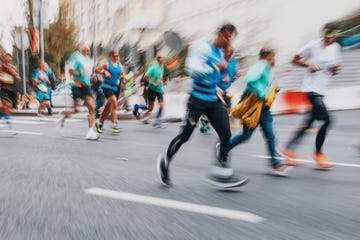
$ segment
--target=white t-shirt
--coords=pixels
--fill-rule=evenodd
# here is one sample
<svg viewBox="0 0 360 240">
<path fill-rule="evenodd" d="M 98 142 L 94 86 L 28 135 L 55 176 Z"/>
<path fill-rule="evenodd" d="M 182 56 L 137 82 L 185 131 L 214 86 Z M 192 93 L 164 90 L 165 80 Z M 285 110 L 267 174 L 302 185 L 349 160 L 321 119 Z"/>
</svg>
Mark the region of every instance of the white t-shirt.
<svg viewBox="0 0 360 240">
<path fill-rule="evenodd" d="M 304 80 L 302 86 L 302 91 L 307 92 L 315 92 L 321 95 L 325 95 L 326 89 L 331 80 L 332 76 L 328 68 L 331 65 L 335 64 L 339 64 L 341 60 L 341 48 L 339 44 L 335 42 L 325 47 L 321 38 L 310 42 L 301 49 L 297 54 L 303 58 L 306 58 L 308 63 L 318 65 L 323 69 L 313 73 L 306 70 Z"/>
</svg>

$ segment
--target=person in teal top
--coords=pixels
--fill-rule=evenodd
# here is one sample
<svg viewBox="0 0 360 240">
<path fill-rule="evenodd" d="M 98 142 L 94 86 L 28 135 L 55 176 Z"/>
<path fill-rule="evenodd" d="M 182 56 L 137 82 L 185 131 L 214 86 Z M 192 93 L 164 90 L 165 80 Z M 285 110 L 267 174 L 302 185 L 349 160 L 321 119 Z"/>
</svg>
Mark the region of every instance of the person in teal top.
<svg viewBox="0 0 360 240">
<path fill-rule="evenodd" d="M 79 112 L 78 108 L 79 104 L 80 104 L 78 100 L 79 98 L 83 99 L 86 106 L 88 110 L 88 123 L 89 129 L 87 133 L 85 138 L 88 140 L 98 140 L 99 134 L 94 130 L 95 114 L 95 107 L 94 100 L 91 93 L 90 86 L 90 80 L 93 66 L 92 61 L 89 56 L 90 54 L 90 50 L 89 46 L 83 43 L 84 44 L 80 44 L 79 51 L 77 51 L 72 54 L 67 62 L 67 66 L 70 74 L 73 81 L 72 86 L 72 96 L 74 101 L 73 110 L 63 112 L 64 116 L 61 121 L 61 127 L 64 127 L 65 119 L 70 117 L 70 115 Z"/>
<path fill-rule="evenodd" d="M 41 60 L 38 60 L 36 68 L 33 70 L 31 78 L 32 82 L 35 86 L 35 88 L 36 98 L 39 103 L 38 110 L 38 116 L 42 116 L 42 110 L 50 106 L 50 97 L 48 92 L 48 88 L 50 84 L 50 81 L 47 76 L 44 67 L 45 69 L 45 63 L 42 63 Z"/>
<path fill-rule="evenodd" d="M 262 99 L 264 99 L 268 91 L 272 68 L 275 64 L 275 50 L 270 48 L 262 48 L 259 53 L 260 61 L 250 68 L 245 77 L 246 87 L 242 100 L 246 98 L 252 92 Z M 260 116 L 259 124 L 262 129 L 263 135 L 265 139 L 270 157 L 270 173 L 282 176 L 286 176 L 287 172 L 292 168 L 286 164 L 280 161 L 275 146 L 275 137 L 273 129 L 273 119 L 269 107 L 264 106 Z M 248 140 L 252 135 L 256 128 L 250 129 L 244 125 L 242 132 L 230 138 L 229 144 L 231 149 L 240 144 Z"/>
<path fill-rule="evenodd" d="M 102 112 L 100 116 L 99 120 L 95 125 L 98 132 L 102 134 L 103 128 L 103 124 L 107 116 L 110 115 L 110 119 L 112 123 L 112 125 L 110 129 L 112 133 L 119 133 L 120 129 L 117 122 L 118 118 L 117 117 L 116 111 L 118 104 L 117 98 L 118 88 L 120 88 L 120 80 L 124 80 L 123 75 L 124 77 L 124 72 L 120 62 L 120 57 L 118 51 L 112 50 L 109 54 L 109 60 L 105 61 L 101 64 L 97 66 L 95 70 L 97 73 L 101 73 L 105 76 L 104 81 L 101 86 L 104 94 L 107 99 Z"/>
<path fill-rule="evenodd" d="M 156 119 L 153 124 L 153 128 L 162 128 L 161 119 L 162 114 L 164 106 L 163 88 L 164 62 L 164 58 L 161 56 L 157 56 L 155 61 L 152 62 L 148 67 L 145 74 L 145 79 L 148 83 L 148 98 L 147 111 L 144 115 L 142 122 L 147 125 L 149 122 L 150 115 L 153 109 L 156 98 L 159 104 L 159 108 Z"/>
</svg>

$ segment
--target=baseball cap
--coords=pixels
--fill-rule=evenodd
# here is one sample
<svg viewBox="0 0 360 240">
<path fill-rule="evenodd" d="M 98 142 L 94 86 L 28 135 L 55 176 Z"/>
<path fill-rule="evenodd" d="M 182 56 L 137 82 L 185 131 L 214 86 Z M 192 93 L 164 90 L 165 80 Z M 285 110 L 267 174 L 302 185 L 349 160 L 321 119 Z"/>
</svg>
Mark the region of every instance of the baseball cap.
<svg viewBox="0 0 360 240">
<path fill-rule="evenodd" d="M 323 32 L 323 36 L 326 37 L 335 37 L 339 36 L 340 31 L 336 29 L 326 28 L 324 28 Z"/>
</svg>

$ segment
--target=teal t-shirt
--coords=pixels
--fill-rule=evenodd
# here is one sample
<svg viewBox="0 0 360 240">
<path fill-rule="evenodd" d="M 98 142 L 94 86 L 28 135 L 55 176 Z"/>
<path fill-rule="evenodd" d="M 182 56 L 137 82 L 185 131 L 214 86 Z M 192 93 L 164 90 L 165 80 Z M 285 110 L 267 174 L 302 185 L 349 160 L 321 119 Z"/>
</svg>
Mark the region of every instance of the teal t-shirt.
<svg viewBox="0 0 360 240">
<path fill-rule="evenodd" d="M 246 87 L 247 90 L 254 93 L 261 98 L 264 98 L 267 92 L 271 75 L 271 66 L 265 60 L 261 60 L 256 64 L 252 67 L 250 69 L 247 73 L 245 77 Z"/>
<path fill-rule="evenodd" d="M 76 75 L 73 75 L 74 80 L 78 80 L 79 81 L 83 84 L 89 86 L 90 86 L 90 79 L 92 71 L 92 67 L 93 65 L 91 60 L 90 57 L 82 55 L 79 51 L 75 51 L 70 57 L 68 61 L 68 64 L 80 74 Z"/>
<path fill-rule="evenodd" d="M 146 74 L 149 78 L 149 83 L 148 87 L 152 90 L 159 93 L 162 93 L 163 89 L 163 79 L 164 67 L 159 65 L 157 61 L 156 61 L 152 63 L 151 63 L 148 68 Z"/>
</svg>

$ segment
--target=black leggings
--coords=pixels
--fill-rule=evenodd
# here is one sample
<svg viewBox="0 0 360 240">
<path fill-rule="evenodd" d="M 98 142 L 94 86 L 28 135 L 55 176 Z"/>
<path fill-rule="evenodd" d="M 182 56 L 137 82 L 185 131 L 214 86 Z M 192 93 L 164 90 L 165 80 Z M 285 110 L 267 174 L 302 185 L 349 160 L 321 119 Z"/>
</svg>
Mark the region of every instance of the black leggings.
<svg viewBox="0 0 360 240">
<path fill-rule="evenodd" d="M 167 157 L 169 161 L 170 161 L 183 144 L 188 141 L 194 130 L 201 115 L 204 114 L 208 117 L 209 121 L 217 133 L 220 139 L 220 159 L 217 160 L 224 163 L 227 159 L 227 155 L 229 150 L 229 140 L 231 136 L 231 133 L 228 115 L 226 110 L 222 104 L 218 101 L 211 102 L 209 101 L 204 101 L 197 98 L 191 96 L 188 102 L 188 107 L 186 121 L 180 132 L 171 142 L 168 148 L 167 153 Z"/>
<path fill-rule="evenodd" d="M 326 137 L 328 128 L 331 122 L 329 114 L 325 105 L 323 101 L 324 96 L 313 92 L 308 92 L 307 95 L 312 105 L 312 109 L 301 128 L 297 131 L 286 147 L 288 149 L 293 149 L 300 141 L 304 135 L 306 130 L 310 128 L 314 121 L 317 120 L 323 121 L 323 124 L 319 130 L 316 137 L 316 152 L 321 152 L 322 147 Z"/>
</svg>

